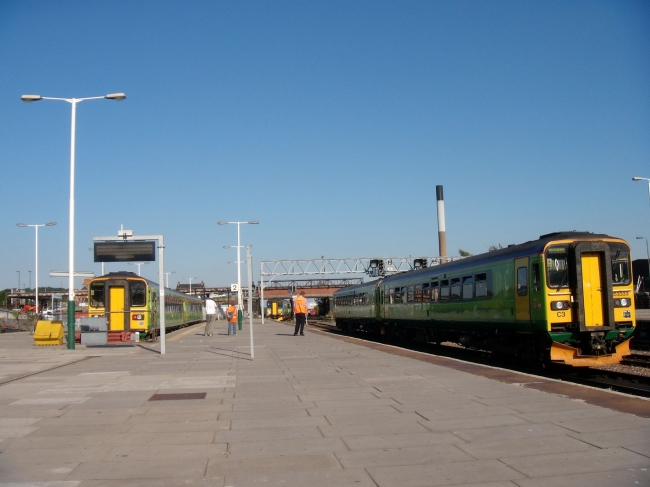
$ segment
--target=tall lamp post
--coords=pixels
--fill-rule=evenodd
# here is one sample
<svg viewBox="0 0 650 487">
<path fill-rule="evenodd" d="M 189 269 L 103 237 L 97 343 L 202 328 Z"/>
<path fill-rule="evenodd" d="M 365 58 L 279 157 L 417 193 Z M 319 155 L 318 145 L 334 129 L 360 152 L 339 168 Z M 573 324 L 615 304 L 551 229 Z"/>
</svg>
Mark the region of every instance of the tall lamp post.
<svg viewBox="0 0 650 487">
<path fill-rule="evenodd" d="M 166 283 L 166 287 L 169 288 L 169 274 L 173 274 L 177 272 L 173 271 L 169 271 L 171 272 L 165 272 Z"/>
<path fill-rule="evenodd" d="M 648 264 L 649 271 L 650 273 L 650 252 L 648 243 L 648 239 L 647 237 L 637 236 L 636 239 L 645 239 L 646 243 L 646 247 Z"/>
<path fill-rule="evenodd" d="M 130 265 L 134 265 L 138 267 L 138 271 L 137 272 L 138 276 L 141 276 L 141 266 L 144 265 L 149 264 L 149 262 L 144 262 L 138 263 L 131 262 L 127 263 Z"/>
<path fill-rule="evenodd" d="M 38 317 L 39 311 L 38 288 L 38 228 L 46 226 L 54 226 L 58 223 L 54 222 L 49 222 L 45 224 L 30 224 L 18 223 L 17 226 L 22 227 L 31 227 L 35 228 L 35 313 Z M 31 282 L 30 285 L 31 288 Z"/>
<path fill-rule="evenodd" d="M 67 348 L 73 350 L 75 347 L 75 303 L 74 280 L 74 224 L 75 204 L 74 200 L 75 192 L 75 143 L 76 121 L 76 107 L 77 103 L 88 100 L 101 99 L 108 99 L 120 101 L 126 98 L 125 93 L 113 93 L 102 96 L 82 98 L 65 98 L 43 97 L 39 95 L 24 95 L 20 98 L 25 102 L 29 103 L 41 100 L 53 100 L 64 101 L 70 103 L 72 107 L 71 125 L 70 176 L 69 230 L 69 252 L 68 285 L 69 289 L 68 298 L 68 311 L 67 324 L 68 331 L 67 344 Z"/>
<path fill-rule="evenodd" d="M 649 203 L 650 205 L 650 178 L 637 177 L 633 177 L 632 180 L 635 181 L 644 181 L 642 180 L 648 181 L 648 187 Z"/>
<path fill-rule="evenodd" d="M 241 279 L 241 255 L 240 232 L 240 224 L 259 224 L 259 221 L 245 221 L 241 222 L 219 221 L 218 224 L 220 225 L 233 224 L 237 225 L 237 247 L 238 288 L 238 309 L 242 311 L 242 302 Z M 227 246 L 223 248 L 229 248 L 233 246 Z"/>
<path fill-rule="evenodd" d="M 18 274 L 18 292 L 20 292 L 20 283 L 21 279 L 20 275 L 20 271 L 16 271 Z"/>
<path fill-rule="evenodd" d="M 183 279 L 188 279 L 189 281 L 189 293 L 191 296 L 192 287 L 191 289 L 191 284 L 192 280 L 197 279 L 197 277 L 183 277 Z"/>
</svg>

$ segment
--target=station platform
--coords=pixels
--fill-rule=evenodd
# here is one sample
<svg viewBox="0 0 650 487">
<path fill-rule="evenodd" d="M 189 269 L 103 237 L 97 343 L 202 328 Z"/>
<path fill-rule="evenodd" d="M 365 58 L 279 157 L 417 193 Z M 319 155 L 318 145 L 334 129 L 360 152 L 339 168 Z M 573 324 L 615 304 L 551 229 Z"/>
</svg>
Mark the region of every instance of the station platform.
<svg viewBox="0 0 650 487">
<path fill-rule="evenodd" d="M 505 487 L 617 487 L 650 485 L 650 401 L 493 368 L 475 365 L 307 329 L 305 337 L 294 337 L 291 325 L 276 322 L 254 323 L 255 355 L 251 361 L 247 321 L 236 337 L 226 336 L 226 323 L 218 320 L 213 337 L 204 337 L 202 324 L 167 335 L 165 355 L 159 355 L 159 344 L 140 343 L 124 346 L 82 347 L 70 352 L 62 346 L 36 347 L 29 333 L 0 334 L 0 487 L 198 486 L 289 486 L 422 487 L 428 486 Z"/>
</svg>

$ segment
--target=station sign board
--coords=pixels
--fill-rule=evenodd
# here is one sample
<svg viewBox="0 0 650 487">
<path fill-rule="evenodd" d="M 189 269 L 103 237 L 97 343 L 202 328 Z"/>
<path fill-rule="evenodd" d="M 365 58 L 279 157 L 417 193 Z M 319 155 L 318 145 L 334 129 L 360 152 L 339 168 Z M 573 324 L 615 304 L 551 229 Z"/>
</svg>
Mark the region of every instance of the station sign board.
<svg viewBox="0 0 650 487">
<path fill-rule="evenodd" d="M 119 241 L 113 242 L 94 242 L 94 262 L 138 262 L 155 261 L 155 241 L 137 241 L 139 242 L 127 241 L 123 242 Z"/>
</svg>

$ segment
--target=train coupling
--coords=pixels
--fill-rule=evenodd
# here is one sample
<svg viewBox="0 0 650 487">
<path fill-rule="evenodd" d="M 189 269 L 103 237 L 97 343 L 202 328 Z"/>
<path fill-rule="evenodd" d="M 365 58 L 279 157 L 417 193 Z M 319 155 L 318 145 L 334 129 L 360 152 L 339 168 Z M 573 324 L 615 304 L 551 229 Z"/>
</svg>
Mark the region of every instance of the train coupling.
<svg viewBox="0 0 650 487">
<path fill-rule="evenodd" d="M 551 349 L 550 358 L 552 362 L 561 362 L 576 367 L 588 367 L 618 364 L 626 356 L 631 354 L 630 349 L 630 338 L 616 346 L 614 353 L 602 355 L 582 355 L 580 349 L 572 347 L 568 345 L 557 342 L 553 342 Z"/>
</svg>

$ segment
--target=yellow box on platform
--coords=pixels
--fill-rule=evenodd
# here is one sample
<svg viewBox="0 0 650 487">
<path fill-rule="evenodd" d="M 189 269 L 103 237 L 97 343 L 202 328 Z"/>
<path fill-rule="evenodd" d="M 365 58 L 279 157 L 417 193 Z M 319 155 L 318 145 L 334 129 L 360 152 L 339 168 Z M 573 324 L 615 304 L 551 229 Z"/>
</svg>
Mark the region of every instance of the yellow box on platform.
<svg viewBox="0 0 650 487">
<path fill-rule="evenodd" d="M 36 325 L 34 333 L 35 345 L 63 345 L 64 333 L 63 323 L 60 321 L 39 320 Z"/>
</svg>

